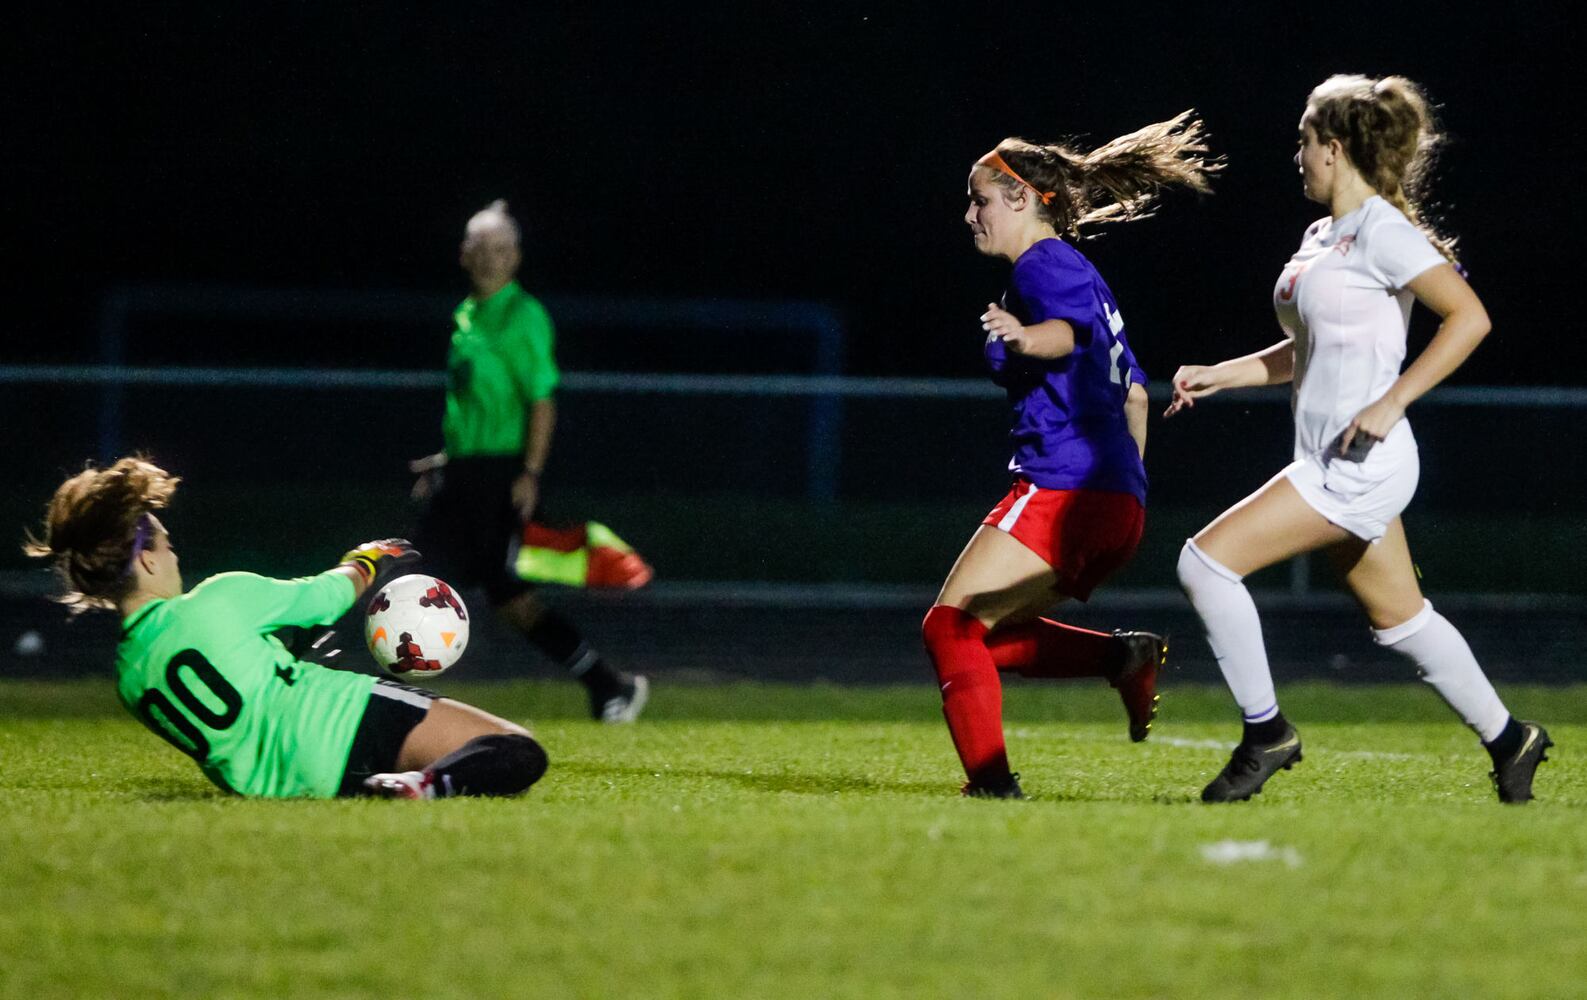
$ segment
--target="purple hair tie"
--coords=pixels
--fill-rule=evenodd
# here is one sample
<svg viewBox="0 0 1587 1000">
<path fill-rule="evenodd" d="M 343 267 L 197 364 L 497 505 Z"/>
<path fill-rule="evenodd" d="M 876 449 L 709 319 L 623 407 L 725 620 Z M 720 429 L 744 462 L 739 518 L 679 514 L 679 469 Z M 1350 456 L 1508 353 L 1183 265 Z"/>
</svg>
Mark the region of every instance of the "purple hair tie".
<svg viewBox="0 0 1587 1000">
<path fill-rule="evenodd" d="M 150 514 L 144 513 L 137 519 L 135 534 L 130 556 L 122 577 L 131 577 L 139 555 L 147 549 L 153 537 L 154 529 L 153 519 Z"/>
</svg>

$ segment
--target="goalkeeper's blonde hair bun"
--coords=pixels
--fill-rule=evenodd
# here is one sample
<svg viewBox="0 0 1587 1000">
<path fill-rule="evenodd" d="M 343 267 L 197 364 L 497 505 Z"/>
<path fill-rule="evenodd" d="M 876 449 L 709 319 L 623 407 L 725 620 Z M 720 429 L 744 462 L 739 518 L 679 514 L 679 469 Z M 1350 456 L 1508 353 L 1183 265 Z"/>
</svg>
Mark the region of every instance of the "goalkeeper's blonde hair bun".
<svg viewBox="0 0 1587 1000">
<path fill-rule="evenodd" d="M 112 608 L 133 584 L 125 572 L 131 557 L 139 520 L 151 511 L 166 508 L 180 480 L 142 455 L 122 458 L 106 469 L 91 465 L 61 484 L 48 504 L 40 534 L 28 533 L 23 549 L 31 557 L 50 560 L 68 590 L 60 599 L 75 611 L 97 608 Z"/>
</svg>

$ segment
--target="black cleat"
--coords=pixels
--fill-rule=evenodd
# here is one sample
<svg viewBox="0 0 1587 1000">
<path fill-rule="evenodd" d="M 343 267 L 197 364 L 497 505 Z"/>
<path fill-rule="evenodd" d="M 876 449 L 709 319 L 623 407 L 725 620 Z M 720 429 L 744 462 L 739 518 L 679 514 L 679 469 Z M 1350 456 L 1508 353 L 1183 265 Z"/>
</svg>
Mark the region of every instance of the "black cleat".
<svg viewBox="0 0 1587 1000">
<path fill-rule="evenodd" d="M 1020 799 L 1024 798 L 1019 782 L 1019 773 L 1012 773 L 1005 780 L 986 783 L 968 782 L 961 787 L 961 794 L 966 797 L 979 798 Z"/>
<path fill-rule="evenodd" d="M 1205 787 L 1202 793 L 1202 801 L 1210 803 L 1244 801 L 1259 793 L 1266 781 L 1280 769 L 1289 769 L 1302 760 L 1301 743 L 1297 732 L 1291 725 L 1280 740 L 1270 744 L 1250 744 L 1243 742 L 1236 746 L 1229 762 L 1212 782 Z"/>
<path fill-rule="evenodd" d="M 1119 692 L 1127 713 L 1129 737 L 1134 742 L 1142 742 L 1148 738 L 1152 723 L 1157 714 L 1160 698 L 1156 689 L 1159 674 L 1166 663 L 1168 643 L 1165 637 L 1150 632 L 1130 631 L 1115 631 L 1113 635 L 1125 643 L 1127 652 L 1124 666 L 1117 677 L 1110 680 L 1110 684 Z"/>
<path fill-rule="evenodd" d="M 1499 800 L 1504 803 L 1523 804 L 1533 799 L 1532 784 L 1538 765 L 1547 760 L 1545 751 L 1553 745 L 1545 729 L 1534 722 L 1519 722 L 1523 729 L 1523 737 L 1520 748 L 1508 759 L 1501 764 L 1496 763 L 1495 770 L 1490 772 Z"/>
</svg>

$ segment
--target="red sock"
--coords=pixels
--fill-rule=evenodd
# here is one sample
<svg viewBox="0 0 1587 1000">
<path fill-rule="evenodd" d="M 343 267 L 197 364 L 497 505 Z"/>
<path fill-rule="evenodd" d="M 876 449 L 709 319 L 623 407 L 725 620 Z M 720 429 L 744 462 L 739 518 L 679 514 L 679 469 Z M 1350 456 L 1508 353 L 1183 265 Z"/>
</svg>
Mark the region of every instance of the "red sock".
<svg viewBox="0 0 1587 1000">
<path fill-rule="evenodd" d="M 1009 772 L 1001 720 L 1001 685 L 993 659 L 985 643 L 986 627 L 973 616 L 960 609 L 939 605 L 932 607 L 922 623 L 923 639 L 934 665 L 942 694 L 944 715 L 966 775 L 976 784 L 997 784 L 1007 780 Z"/>
<path fill-rule="evenodd" d="M 1038 619 L 1032 622 L 1000 628 L 985 639 L 985 643 L 998 669 L 1019 673 L 1023 676 L 1037 678 L 1111 677 L 1123 667 L 1125 653 L 1124 644 L 1112 635 L 1080 628 L 1047 619 Z"/>
</svg>

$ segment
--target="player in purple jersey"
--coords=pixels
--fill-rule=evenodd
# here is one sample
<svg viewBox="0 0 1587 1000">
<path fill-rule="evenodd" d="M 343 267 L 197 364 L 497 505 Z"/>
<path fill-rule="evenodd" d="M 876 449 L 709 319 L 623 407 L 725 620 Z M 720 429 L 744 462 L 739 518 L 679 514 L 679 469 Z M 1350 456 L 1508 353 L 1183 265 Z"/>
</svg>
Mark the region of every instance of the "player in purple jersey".
<svg viewBox="0 0 1587 1000">
<path fill-rule="evenodd" d="M 1006 389 L 1012 409 L 1013 487 L 972 536 L 923 622 L 923 638 L 941 687 L 945 717 L 968 779 L 965 795 L 1022 798 L 1017 776 L 1010 771 L 1002 732 L 1000 668 L 1033 677 L 1104 677 L 1121 692 L 1133 740 L 1145 740 L 1157 707 L 1156 680 L 1167 650 L 1162 637 L 1143 632 L 1096 633 L 1039 617 L 1040 611 L 1065 598 L 1087 599 L 1094 588 L 1131 558 L 1144 527 L 1146 406 L 1145 378 L 1130 349 L 1116 300 L 1092 264 L 1069 243 L 1084 225 L 1148 215 L 1161 189 L 1175 184 L 1206 192 L 1218 164 L 1205 157 L 1201 123 L 1189 111 L 1087 151 L 1008 138 L 976 163 L 970 172 L 966 220 L 978 251 L 1013 263 L 1010 285 L 1002 304 L 990 304 L 980 320 L 987 334 L 985 353 L 993 381 Z"/>
</svg>

